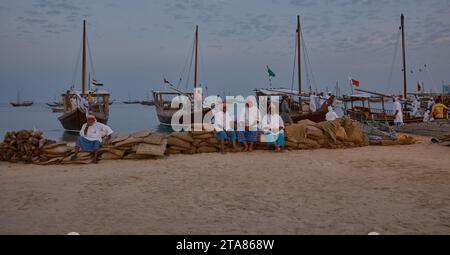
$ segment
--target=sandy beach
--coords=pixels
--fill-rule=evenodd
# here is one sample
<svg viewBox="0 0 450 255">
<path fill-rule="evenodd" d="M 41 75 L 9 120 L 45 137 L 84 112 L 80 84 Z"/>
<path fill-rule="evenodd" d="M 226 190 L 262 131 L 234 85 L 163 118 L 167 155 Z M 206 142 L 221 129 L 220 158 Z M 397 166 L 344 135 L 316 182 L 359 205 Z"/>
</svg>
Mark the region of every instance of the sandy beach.
<svg viewBox="0 0 450 255">
<path fill-rule="evenodd" d="M 256 151 L 248 153 L 173 155 L 157 160 L 134 160 L 102 161 L 96 165 L 59 165 L 45 166 L 0 162 L 0 234 L 66 234 L 73 231 L 83 234 L 365 234 L 374 231 L 384 234 L 450 234 L 450 147 L 425 143 L 403 146 L 369 146 L 360 148 L 331 150 L 325 149 L 276 153 L 265 151 Z"/>
</svg>

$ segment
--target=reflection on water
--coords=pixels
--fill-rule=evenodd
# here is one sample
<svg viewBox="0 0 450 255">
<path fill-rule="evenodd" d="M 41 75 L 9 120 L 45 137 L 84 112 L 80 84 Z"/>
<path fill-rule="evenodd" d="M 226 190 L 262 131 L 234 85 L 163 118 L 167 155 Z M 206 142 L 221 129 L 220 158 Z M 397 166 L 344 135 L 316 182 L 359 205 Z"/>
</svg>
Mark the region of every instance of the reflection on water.
<svg viewBox="0 0 450 255">
<path fill-rule="evenodd" d="M 76 141 L 77 136 L 78 138 L 78 133 L 76 132 L 67 131 L 63 131 L 62 135 L 60 139 L 57 140 L 60 140 L 69 142 L 73 142 Z"/>
<path fill-rule="evenodd" d="M 29 129 L 35 128 L 43 131 L 45 137 L 50 139 L 68 141 L 75 141 L 78 133 L 67 132 L 63 129 L 57 118 L 63 113 L 53 113 L 47 105 L 43 103 L 36 103 L 29 107 L 23 107 L 19 108 L 13 107 L 8 104 L 0 104 L 0 137 L 8 131 L 14 130 Z M 156 115 L 154 106 L 146 106 L 138 104 L 128 104 L 114 103 L 110 108 L 110 114 L 108 124 L 116 133 L 129 133 L 144 130 L 150 130 L 168 133 L 172 132 L 171 127 L 160 125 Z"/>
</svg>

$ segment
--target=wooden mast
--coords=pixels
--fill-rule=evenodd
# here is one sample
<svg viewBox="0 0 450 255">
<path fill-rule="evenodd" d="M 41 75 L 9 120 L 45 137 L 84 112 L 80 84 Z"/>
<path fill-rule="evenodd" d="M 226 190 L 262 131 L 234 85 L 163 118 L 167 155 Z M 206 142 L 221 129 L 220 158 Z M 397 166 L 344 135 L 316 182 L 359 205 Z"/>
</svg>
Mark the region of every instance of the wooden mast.
<svg viewBox="0 0 450 255">
<path fill-rule="evenodd" d="M 198 64 L 198 25 L 196 26 L 195 37 L 195 65 L 194 82 L 194 89 L 197 88 L 197 82 Z"/>
<path fill-rule="evenodd" d="M 407 96 L 407 90 L 406 71 L 406 64 L 405 49 L 405 45 L 404 26 L 404 16 L 405 15 L 401 14 L 401 24 L 402 40 L 402 44 L 403 62 L 403 95 L 405 100 Z"/>
<path fill-rule="evenodd" d="M 82 96 L 85 96 L 85 92 L 86 86 L 85 81 L 86 83 L 86 22 L 87 21 L 83 20 L 83 40 L 82 59 Z"/>
<path fill-rule="evenodd" d="M 301 56 L 301 49 L 300 45 L 301 41 L 300 42 L 301 37 L 300 22 L 300 17 L 301 16 L 297 15 L 297 50 L 298 68 L 298 92 L 300 96 L 301 94 Z"/>
</svg>

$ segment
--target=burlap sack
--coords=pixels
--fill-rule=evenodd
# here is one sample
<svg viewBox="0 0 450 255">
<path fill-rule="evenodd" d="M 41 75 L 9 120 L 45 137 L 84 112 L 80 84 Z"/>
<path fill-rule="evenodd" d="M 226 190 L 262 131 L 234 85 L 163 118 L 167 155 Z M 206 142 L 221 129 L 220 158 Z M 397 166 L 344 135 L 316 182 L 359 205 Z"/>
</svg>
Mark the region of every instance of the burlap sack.
<svg viewBox="0 0 450 255">
<path fill-rule="evenodd" d="M 143 141 L 143 138 L 139 138 L 133 137 L 130 136 L 130 137 L 122 141 L 115 144 L 114 143 L 114 147 L 118 147 L 129 146 L 133 144 L 139 143 Z"/>
<path fill-rule="evenodd" d="M 194 139 L 203 139 L 214 138 L 214 136 L 213 132 L 208 132 L 210 133 L 196 134 L 193 135 Z"/>
<path fill-rule="evenodd" d="M 103 160 L 114 160 L 121 159 L 122 157 L 116 154 L 109 152 L 105 152 L 101 154 L 100 159 Z"/>
<path fill-rule="evenodd" d="M 344 141 L 347 140 L 347 135 L 344 128 L 340 126 L 339 126 L 336 131 L 335 136 L 336 134 L 336 139 L 340 141 Z"/>
<path fill-rule="evenodd" d="M 306 127 L 306 136 L 307 138 L 311 138 L 316 140 L 319 139 L 323 139 L 324 137 L 323 131 L 320 129 L 314 126 L 309 126 L 311 125 L 307 126 Z"/>
<path fill-rule="evenodd" d="M 60 145 L 55 147 L 44 149 L 43 150 L 42 149 L 43 153 L 49 154 L 58 155 L 64 154 L 73 150 L 65 145 Z"/>
<path fill-rule="evenodd" d="M 167 144 L 171 146 L 175 146 L 187 149 L 191 148 L 191 143 L 186 141 L 186 140 L 179 139 L 178 136 L 172 136 L 171 134 L 167 140 Z"/>
<path fill-rule="evenodd" d="M 190 133 L 188 132 L 174 132 L 170 134 L 169 138 L 171 137 L 175 137 L 179 139 L 189 143 L 193 142 L 193 139 Z"/>
<path fill-rule="evenodd" d="M 148 136 L 144 138 L 142 142 L 145 143 L 149 144 L 153 144 L 157 145 L 161 144 L 166 137 L 164 134 L 160 133 L 153 133 Z"/>
<path fill-rule="evenodd" d="M 147 137 L 152 133 L 149 131 L 146 130 L 137 132 L 131 134 L 132 137 L 137 138 L 142 138 Z"/>
<path fill-rule="evenodd" d="M 215 147 L 207 146 L 203 146 L 196 149 L 198 150 L 195 152 L 200 153 L 206 153 L 217 152 L 217 148 Z"/>
<path fill-rule="evenodd" d="M 149 144 L 143 143 L 139 144 L 139 145 L 136 151 L 136 154 L 141 155 L 148 155 L 159 156 L 163 156 L 165 152 L 167 143 L 167 139 L 163 139 L 165 140 L 159 145 Z"/>
<path fill-rule="evenodd" d="M 145 159 L 154 158 L 154 156 L 149 155 L 145 155 L 139 154 L 131 153 L 126 155 L 122 158 L 125 159 Z"/>
</svg>

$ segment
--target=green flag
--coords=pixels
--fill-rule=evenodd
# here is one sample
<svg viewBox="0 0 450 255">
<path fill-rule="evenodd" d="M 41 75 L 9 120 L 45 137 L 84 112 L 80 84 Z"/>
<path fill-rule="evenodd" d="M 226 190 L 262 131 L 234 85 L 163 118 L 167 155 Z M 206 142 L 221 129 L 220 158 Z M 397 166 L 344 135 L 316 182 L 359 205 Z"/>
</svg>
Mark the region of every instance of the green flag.
<svg viewBox="0 0 450 255">
<path fill-rule="evenodd" d="M 266 65 L 269 77 L 275 77 L 275 73 L 267 66 Z"/>
</svg>

